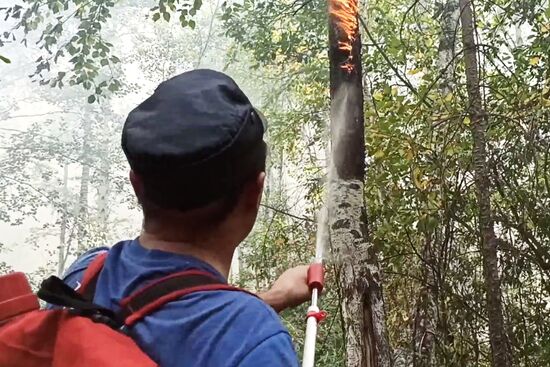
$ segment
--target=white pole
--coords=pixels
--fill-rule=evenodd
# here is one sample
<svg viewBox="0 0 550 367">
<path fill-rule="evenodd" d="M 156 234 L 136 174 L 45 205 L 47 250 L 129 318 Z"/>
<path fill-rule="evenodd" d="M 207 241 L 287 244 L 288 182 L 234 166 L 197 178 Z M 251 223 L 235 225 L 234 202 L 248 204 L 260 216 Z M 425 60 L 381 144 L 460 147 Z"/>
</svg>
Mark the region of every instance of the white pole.
<svg viewBox="0 0 550 367">
<path fill-rule="evenodd" d="M 307 316 L 306 333 L 304 342 L 302 367 L 314 367 L 315 359 L 316 341 L 318 324 L 327 313 L 321 312 L 318 306 L 318 299 L 324 283 L 324 270 L 322 264 L 324 250 L 327 245 L 329 235 L 328 228 L 328 210 L 324 205 L 318 215 L 318 221 L 316 241 L 315 261 L 310 266 L 308 273 L 308 285 L 311 290 L 311 304 L 307 312 Z"/>
<path fill-rule="evenodd" d="M 303 360 L 302 367 L 314 367 L 315 356 L 317 327 L 318 320 L 313 316 L 309 316 L 307 319 L 306 333 L 304 343 L 303 356 Z M 308 314 L 313 312 L 317 313 L 320 311 L 317 305 L 318 291 L 317 289 L 312 289 L 312 303 L 308 310 Z"/>
</svg>

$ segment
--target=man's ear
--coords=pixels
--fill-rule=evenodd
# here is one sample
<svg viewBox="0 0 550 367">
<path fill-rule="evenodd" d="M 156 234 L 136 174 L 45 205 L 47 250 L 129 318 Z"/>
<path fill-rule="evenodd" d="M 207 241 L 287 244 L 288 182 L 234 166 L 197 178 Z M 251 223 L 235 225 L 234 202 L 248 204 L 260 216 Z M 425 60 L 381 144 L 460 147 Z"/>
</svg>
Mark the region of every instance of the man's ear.
<svg viewBox="0 0 550 367">
<path fill-rule="evenodd" d="M 261 201 L 265 182 L 265 178 L 266 176 L 265 172 L 260 172 L 257 177 L 255 181 L 256 197 L 256 208 L 259 208 Z"/>
<path fill-rule="evenodd" d="M 261 172 L 253 179 L 248 181 L 245 185 L 243 190 L 241 194 L 241 202 L 247 209 L 256 209 L 260 206 L 265 179 L 265 172 Z"/>
<path fill-rule="evenodd" d="M 141 203 L 142 196 L 143 198 L 144 190 L 143 183 L 140 177 L 132 170 L 130 170 L 129 174 L 129 178 L 133 188 L 136 196 Z"/>
</svg>

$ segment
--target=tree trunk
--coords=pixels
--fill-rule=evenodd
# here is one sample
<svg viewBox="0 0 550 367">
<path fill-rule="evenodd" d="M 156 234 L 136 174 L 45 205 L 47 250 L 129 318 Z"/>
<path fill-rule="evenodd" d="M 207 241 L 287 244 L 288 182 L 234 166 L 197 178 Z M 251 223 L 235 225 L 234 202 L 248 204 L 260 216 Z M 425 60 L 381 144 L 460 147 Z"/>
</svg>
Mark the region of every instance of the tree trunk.
<svg viewBox="0 0 550 367">
<path fill-rule="evenodd" d="M 417 300 L 414 318 L 413 341 L 413 367 L 420 367 L 435 366 L 435 336 L 436 330 L 442 331 L 441 325 L 447 324 L 445 320 L 439 325 L 437 304 L 439 300 L 438 291 L 441 285 L 434 273 L 434 268 L 438 268 L 440 263 L 435 249 L 444 245 L 445 230 L 443 221 L 441 220 L 434 232 L 425 232 L 424 245 L 422 252 L 423 259 L 421 275 L 422 285 Z M 441 29 L 439 38 L 438 57 L 438 67 L 442 76 L 439 89 L 443 98 L 453 91 L 453 79 L 454 61 L 458 34 L 459 8 L 458 0 L 448 0 L 437 4 L 436 10 Z M 449 127 L 446 123 L 443 127 L 443 134 L 447 136 Z M 442 336 L 447 341 L 445 332 Z M 440 317 L 447 317 L 443 313 Z"/>
<path fill-rule="evenodd" d="M 439 38 L 438 59 L 439 68 L 443 73 L 439 87 L 443 97 L 452 92 L 453 86 L 453 67 L 457 41 L 458 37 L 459 7 L 458 0 L 449 0 L 437 4 L 440 15 L 441 34 Z"/>
<path fill-rule="evenodd" d="M 511 366 L 511 358 L 507 343 L 502 306 L 502 298 L 497 255 L 497 243 L 491 210 L 490 187 L 486 157 L 486 141 L 487 117 L 483 109 L 480 88 L 478 71 L 477 48 L 474 36 L 475 28 L 470 0 L 460 0 L 462 31 L 462 36 L 464 51 L 464 58 L 469 105 L 468 113 L 471 120 L 471 126 L 474 146 L 473 151 L 473 157 L 476 192 L 479 211 L 479 221 L 482 251 L 484 279 L 485 283 L 490 345 L 492 354 L 492 365 L 496 367 L 506 367 Z"/>
<path fill-rule="evenodd" d="M 106 150 L 101 162 L 101 173 L 100 171 L 101 180 L 98 189 L 98 194 L 97 203 L 100 238 L 99 239 L 102 243 L 106 243 L 109 231 L 109 218 L 110 210 L 109 201 L 111 188 L 110 187 L 110 164 L 108 151 Z"/>
<path fill-rule="evenodd" d="M 64 163 L 63 170 L 63 208 L 61 220 L 60 237 L 60 241 L 58 251 L 58 269 L 57 273 L 60 278 L 63 274 L 66 260 L 68 253 L 66 237 L 67 224 L 68 220 L 68 165 Z"/>
<path fill-rule="evenodd" d="M 77 209 L 78 207 L 77 219 L 77 234 L 78 252 L 79 254 L 86 250 L 87 246 L 88 208 L 88 199 L 90 179 L 89 141 L 91 133 L 91 115 L 84 116 L 83 129 L 83 140 L 81 162 L 82 165 L 80 181 L 80 189 Z"/>
<path fill-rule="evenodd" d="M 413 340 L 414 346 L 413 363 L 413 367 L 427 367 L 435 365 L 434 354 L 434 339 L 437 316 L 437 312 L 435 308 L 435 302 L 436 298 L 433 292 L 436 286 L 432 266 L 435 266 L 435 259 L 434 252 L 432 248 L 432 234 L 426 233 L 425 238 L 425 242 L 422 256 L 425 262 L 421 264 L 422 267 L 421 278 L 424 284 L 422 284 L 417 301 L 414 319 Z"/>
<path fill-rule="evenodd" d="M 352 39 L 351 54 L 341 47 L 341 40 L 346 37 L 340 19 L 335 15 L 336 7 L 341 6 L 333 0 L 329 3 L 329 40 L 331 116 L 331 138 L 332 148 L 329 175 L 328 202 L 331 248 L 336 259 L 340 262 L 339 281 L 342 293 L 342 311 L 345 330 L 347 367 L 382 367 L 391 366 L 390 350 L 386 334 L 384 305 L 382 295 L 381 275 L 375 248 L 367 241 L 367 222 L 363 191 L 365 175 L 365 150 L 361 60 L 360 52 L 361 44 L 357 24 L 356 3 L 350 19 L 355 18 L 356 25 Z"/>
<path fill-rule="evenodd" d="M 240 269 L 239 257 L 240 249 L 241 248 L 237 247 L 234 252 L 232 257 L 229 274 L 227 279 L 229 284 L 238 284 Z"/>
</svg>

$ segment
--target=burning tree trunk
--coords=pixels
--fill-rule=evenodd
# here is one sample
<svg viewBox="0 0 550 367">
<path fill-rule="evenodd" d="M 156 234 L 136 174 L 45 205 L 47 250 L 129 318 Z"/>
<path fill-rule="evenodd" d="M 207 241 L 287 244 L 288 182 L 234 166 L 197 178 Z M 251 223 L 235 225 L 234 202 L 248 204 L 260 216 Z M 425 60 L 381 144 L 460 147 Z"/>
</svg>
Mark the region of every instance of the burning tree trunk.
<svg viewBox="0 0 550 367">
<path fill-rule="evenodd" d="M 492 365 L 496 367 L 507 367 L 511 365 L 511 361 L 506 337 L 502 307 L 500 278 L 498 269 L 497 248 L 497 239 L 495 234 L 490 201 L 490 185 L 488 173 L 488 166 L 486 160 L 486 140 L 487 118 L 483 110 L 478 71 L 477 48 L 474 36 L 475 28 L 470 0 L 460 0 L 462 31 L 462 36 L 464 51 L 464 58 L 469 105 L 469 114 L 471 121 L 473 140 L 474 144 L 473 159 L 475 174 L 475 181 L 479 211 L 479 222 L 482 247 L 483 269 L 485 282 L 490 342 L 492 354 Z"/>
<path fill-rule="evenodd" d="M 341 261 L 339 280 L 343 300 L 342 309 L 345 327 L 347 366 L 354 367 L 372 366 L 383 367 L 391 365 L 390 351 L 385 330 L 385 318 L 380 271 L 375 249 L 367 241 L 367 226 L 363 190 L 365 174 L 365 150 L 362 81 L 360 58 L 361 43 L 358 30 L 357 0 L 329 0 L 329 38 L 331 117 L 331 141 L 332 145 L 331 164 L 329 171 L 329 221 L 332 249 L 336 258 Z"/>
</svg>

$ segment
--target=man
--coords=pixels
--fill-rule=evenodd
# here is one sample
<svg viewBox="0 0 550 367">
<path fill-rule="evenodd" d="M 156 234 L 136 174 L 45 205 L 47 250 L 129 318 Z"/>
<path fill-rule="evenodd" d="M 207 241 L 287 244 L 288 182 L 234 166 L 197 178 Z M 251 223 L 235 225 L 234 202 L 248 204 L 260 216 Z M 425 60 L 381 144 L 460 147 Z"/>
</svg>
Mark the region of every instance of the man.
<svg viewBox="0 0 550 367">
<path fill-rule="evenodd" d="M 266 153 L 263 119 L 232 79 L 221 73 L 209 70 L 197 70 L 182 74 L 160 84 L 154 93 L 129 114 L 122 131 L 122 146 L 131 168 L 130 180 L 143 211 L 143 229 L 138 239 L 118 243 L 110 249 L 97 283 L 94 302 L 117 311 L 119 301 L 152 280 L 188 269 L 197 269 L 208 272 L 225 283 L 235 248 L 250 233 L 256 218 L 263 189 Z M 135 325 L 130 333 L 142 350 L 163 367 L 190 366 L 297 366 L 297 360 L 289 334 L 282 324 L 276 312 L 300 304 L 310 296 L 306 281 L 307 268 L 303 266 L 286 271 L 275 283 L 272 288 L 258 298 L 244 292 L 218 291 L 197 292 L 167 304 Z M 108 249 L 100 248 L 88 252 L 69 268 L 65 281 L 74 288 L 78 287 L 85 269 L 95 256 Z"/>
</svg>

